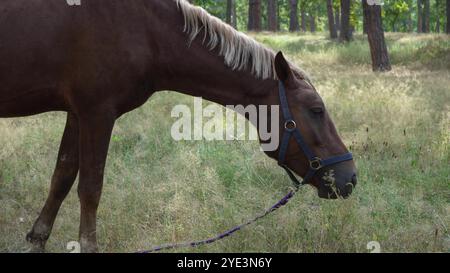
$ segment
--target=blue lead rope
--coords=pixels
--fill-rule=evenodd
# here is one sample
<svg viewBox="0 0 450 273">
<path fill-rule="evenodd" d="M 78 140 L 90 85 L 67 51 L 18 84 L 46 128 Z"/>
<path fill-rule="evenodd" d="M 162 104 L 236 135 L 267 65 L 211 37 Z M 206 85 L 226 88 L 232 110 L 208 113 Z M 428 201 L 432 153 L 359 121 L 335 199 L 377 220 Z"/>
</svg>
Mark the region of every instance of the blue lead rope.
<svg viewBox="0 0 450 273">
<path fill-rule="evenodd" d="M 278 155 L 278 163 L 286 172 L 295 186 L 295 190 L 291 191 L 273 206 L 254 218 L 240 225 L 226 231 L 212 238 L 200 241 L 180 243 L 168 244 L 156 247 L 146 251 L 141 251 L 137 253 L 146 253 L 157 252 L 163 250 L 187 247 L 195 247 L 215 242 L 229 236 L 247 226 L 266 216 L 272 212 L 287 204 L 291 198 L 295 195 L 301 185 L 309 184 L 310 181 L 318 171 L 324 167 L 333 165 L 342 162 L 352 160 L 353 158 L 352 154 L 348 153 L 328 158 L 324 160 L 314 155 L 313 153 L 305 141 L 290 111 L 285 87 L 283 83 L 279 80 L 279 92 L 280 104 L 284 120 L 284 127 L 285 131 L 282 138 Z M 292 136 L 293 137 L 302 150 L 309 162 L 309 167 L 307 172 L 302 181 L 299 181 L 294 174 L 285 163 L 285 159 L 289 142 Z"/>
<path fill-rule="evenodd" d="M 209 244 L 213 243 L 231 235 L 236 232 L 266 216 L 272 212 L 286 205 L 293 196 L 295 195 L 299 188 L 295 188 L 297 189 L 291 191 L 279 201 L 274 205 L 265 211 L 254 218 L 240 225 L 226 231 L 214 237 L 207 239 L 199 241 L 169 244 L 158 246 L 148 250 L 137 252 L 140 253 L 148 253 L 157 252 L 165 250 L 188 247 L 197 247 L 202 245 Z"/>
</svg>

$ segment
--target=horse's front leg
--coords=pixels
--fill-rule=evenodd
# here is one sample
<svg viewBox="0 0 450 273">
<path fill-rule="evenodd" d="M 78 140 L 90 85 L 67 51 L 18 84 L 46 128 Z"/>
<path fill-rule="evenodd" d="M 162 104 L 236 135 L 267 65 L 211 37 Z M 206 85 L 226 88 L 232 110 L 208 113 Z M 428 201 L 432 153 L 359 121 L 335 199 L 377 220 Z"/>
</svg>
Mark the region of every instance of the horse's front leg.
<svg viewBox="0 0 450 273">
<path fill-rule="evenodd" d="M 97 210 L 100 200 L 103 182 L 105 163 L 107 156 L 110 139 L 115 120 L 115 116 L 102 113 L 92 113 L 79 118 L 80 134 L 80 173 L 78 191 L 81 206 L 80 229 L 80 243 L 82 252 L 98 252 L 96 233 L 96 224 Z"/>
<path fill-rule="evenodd" d="M 79 151 L 78 144 L 79 140 L 78 119 L 72 114 L 68 112 L 66 127 L 62 138 L 55 170 L 52 179 L 49 195 L 43 208 L 31 231 L 27 235 L 27 240 L 33 244 L 31 251 L 36 252 L 40 252 L 44 251 L 45 246 L 50 234 L 56 217 L 60 207 L 70 190 L 75 180 L 78 173 Z"/>
</svg>

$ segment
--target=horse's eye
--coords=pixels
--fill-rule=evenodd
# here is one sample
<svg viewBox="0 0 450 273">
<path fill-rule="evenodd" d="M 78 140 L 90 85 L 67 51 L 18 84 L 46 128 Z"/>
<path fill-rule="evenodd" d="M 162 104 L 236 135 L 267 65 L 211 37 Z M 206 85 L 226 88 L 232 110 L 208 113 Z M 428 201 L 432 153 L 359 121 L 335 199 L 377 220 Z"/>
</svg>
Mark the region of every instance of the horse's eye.
<svg viewBox="0 0 450 273">
<path fill-rule="evenodd" d="M 320 107 L 315 107 L 310 109 L 313 114 L 323 115 L 322 114 L 324 113 L 324 109 Z"/>
</svg>

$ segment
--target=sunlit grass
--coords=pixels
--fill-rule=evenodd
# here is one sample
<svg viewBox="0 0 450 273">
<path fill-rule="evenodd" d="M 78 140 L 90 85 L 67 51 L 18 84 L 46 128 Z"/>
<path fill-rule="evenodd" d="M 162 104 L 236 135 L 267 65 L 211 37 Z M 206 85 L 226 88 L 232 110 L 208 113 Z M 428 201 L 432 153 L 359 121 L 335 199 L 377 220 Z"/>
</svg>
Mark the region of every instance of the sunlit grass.
<svg viewBox="0 0 450 273">
<path fill-rule="evenodd" d="M 358 34 L 354 36 L 354 40 L 350 43 L 338 43 L 327 38 L 327 34 L 323 33 L 317 34 L 304 34 L 300 33 L 295 35 L 289 34 L 276 34 L 266 35 L 255 35 L 258 40 L 267 44 L 271 47 L 277 50 L 283 50 L 299 60 L 299 64 L 310 64 L 316 66 L 343 65 L 365 65 L 370 64 L 370 53 L 366 36 Z M 392 64 L 397 65 L 411 65 L 411 68 L 421 69 L 425 67 L 429 69 L 450 69 L 450 40 L 447 35 L 425 34 L 387 33 L 386 38 Z"/>
<path fill-rule="evenodd" d="M 375 240 L 380 242 L 382 251 L 390 252 L 449 251 L 450 195 L 450 135 L 450 93 L 449 38 L 443 35 L 416 35 L 388 33 L 387 38 L 394 66 L 392 72 L 381 74 L 371 72 L 369 51 L 365 37 L 357 35 L 351 44 L 340 45 L 320 33 L 315 35 L 279 34 L 262 34 L 255 37 L 277 50 L 283 50 L 290 59 L 308 72 L 325 101 L 344 140 L 355 155 L 359 173 L 359 183 L 351 199 L 336 201 L 319 200 L 313 188 L 304 188 L 289 205 L 234 236 L 209 246 L 181 251 L 222 252 L 333 252 L 344 251 L 366 252 L 366 243 Z M 143 107 L 120 119 L 114 131 L 107 167 L 103 197 L 99 211 L 99 238 L 101 250 L 107 252 L 130 252 L 167 242 L 200 239 L 214 235 L 245 220 L 271 205 L 284 195 L 291 185 L 284 173 L 260 151 L 256 142 L 174 142 L 170 136 L 170 111 L 176 103 L 192 104 L 192 98 L 175 93 L 163 92 L 156 95 Z M 20 252 L 28 247 L 24 239 L 45 200 L 65 120 L 63 113 L 52 113 L 29 118 L 0 120 L 0 243 L 0 252 Z M 77 239 L 79 220 L 78 198 L 75 187 L 65 202 L 57 219 L 48 247 L 50 252 L 64 252 L 67 242 Z"/>
</svg>

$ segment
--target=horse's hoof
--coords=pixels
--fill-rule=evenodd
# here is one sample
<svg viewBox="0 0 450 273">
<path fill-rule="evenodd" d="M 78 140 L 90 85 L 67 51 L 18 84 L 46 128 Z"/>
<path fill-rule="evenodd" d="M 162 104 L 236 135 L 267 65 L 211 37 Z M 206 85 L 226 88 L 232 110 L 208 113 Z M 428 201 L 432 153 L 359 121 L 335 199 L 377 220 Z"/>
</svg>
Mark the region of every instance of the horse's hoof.
<svg viewBox="0 0 450 273">
<path fill-rule="evenodd" d="M 24 253 L 46 253 L 45 248 L 41 248 L 43 247 L 32 245 L 34 246 L 32 246 L 28 249 L 23 252 Z"/>
<path fill-rule="evenodd" d="M 26 251 L 28 253 L 44 253 L 45 251 L 45 246 L 48 236 L 43 236 L 37 235 L 32 231 L 26 235 L 26 240 L 32 245 L 31 248 Z"/>
<path fill-rule="evenodd" d="M 81 253 L 98 253 L 99 251 L 98 252 L 98 247 L 95 245 L 84 245 L 86 246 L 81 246 Z"/>
</svg>

